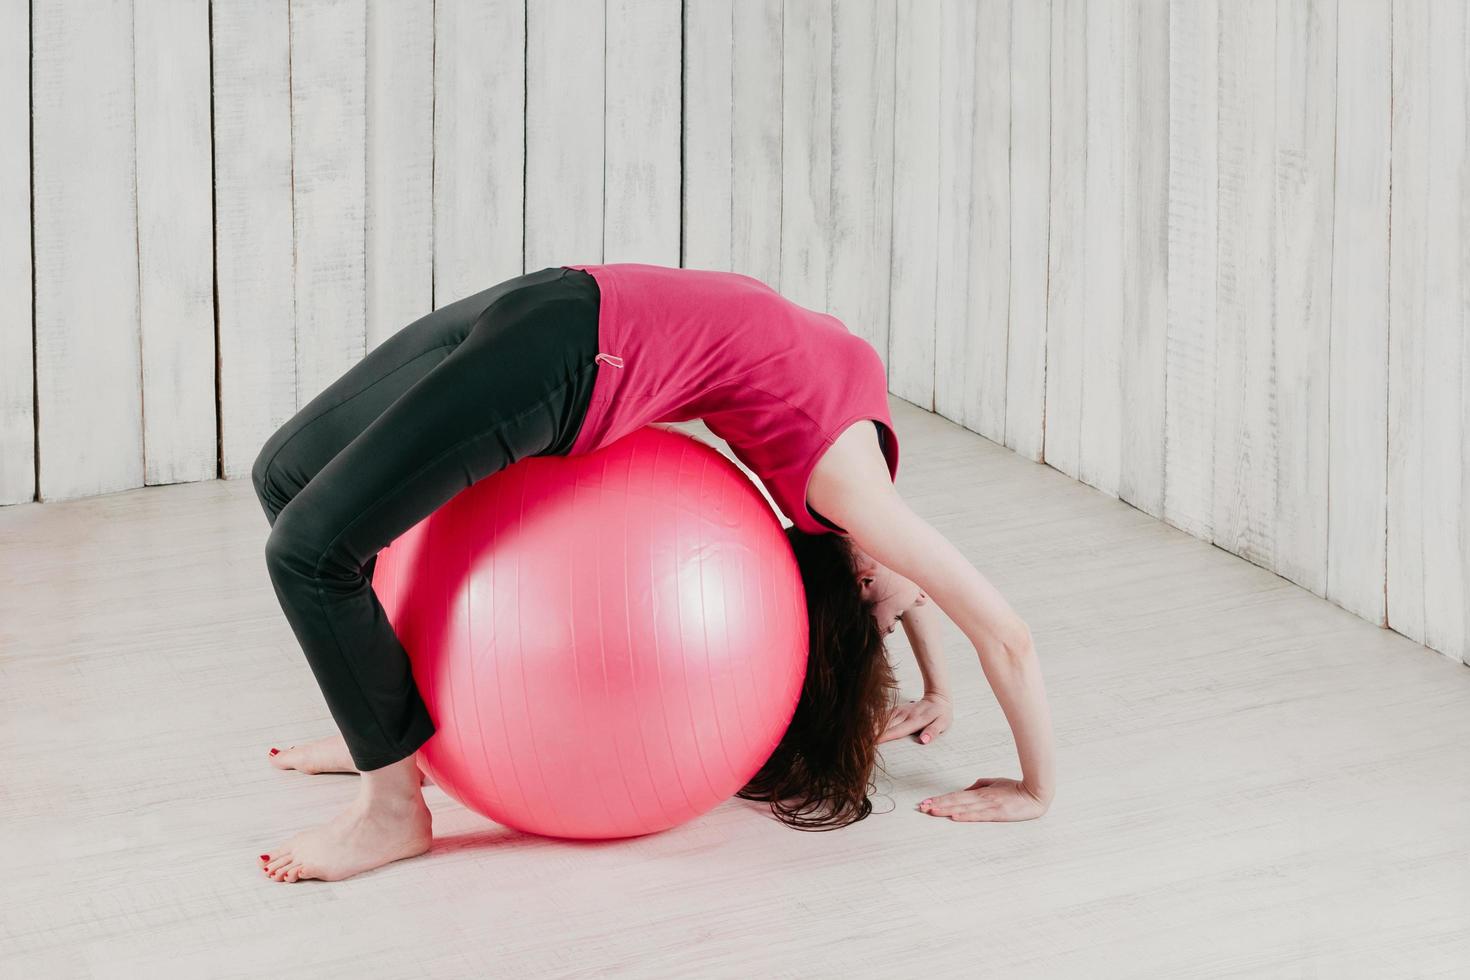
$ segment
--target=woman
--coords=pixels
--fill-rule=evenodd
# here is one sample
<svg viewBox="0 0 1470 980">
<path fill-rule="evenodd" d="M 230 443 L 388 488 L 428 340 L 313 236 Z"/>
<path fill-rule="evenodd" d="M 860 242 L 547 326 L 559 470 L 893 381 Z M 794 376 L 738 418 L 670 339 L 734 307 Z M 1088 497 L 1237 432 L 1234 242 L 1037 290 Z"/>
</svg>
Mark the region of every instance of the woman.
<svg viewBox="0 0 1470 980">
<path fill-rule="evenodd" d="M 950 724 L 949 696 L 938 663 L 933 600 L 972 641 L 1016 737 L 1024 780 L 986 779 L 919 805 L 930 814 L 961 820 L 1019 820 L 1041 815 L 1053 795 L 1052 747 L 1043 687 L 1027 628 L 991 585 L 947 540 L 907 508 L 893 486 L 899 450 L 889 414 L 883 365 L 874 349 L 831 316 L 802 308 L 752 277 L 731 273 L 626 263 L 551 267 L 508 280 L 421 317 L 375 348 L 266 440 L 251 474 L 272 529 L 265 550 L 270 579 L 340 730 L 340 737 L 269 752 L 277 768 L 361 772 L 360 796 L 346 812 L 259 858 L 273 880 L 339 879 L 428 849 L 432 833 L 415 754 L 435 729 L 412 679 L 410 663 L 371 587 L 377 552 L 467 486 L 527 456 L 587 454 L 650 422 L 702 418 L 758 476 L 793 524 L 788 533 L 807 592 L 811 641 L 805 685 L 792 722 L 772 756 L 739 795 L 766 802 L 793 827 L 843 826 L 871 812 L 867 791 L 879 741 L 919 732 L 926 742 Z M 882 640 L 901 621 L 913 642 L 926 682 L 926 697 L 889 712 L 894 681 Z"/>
</svg>

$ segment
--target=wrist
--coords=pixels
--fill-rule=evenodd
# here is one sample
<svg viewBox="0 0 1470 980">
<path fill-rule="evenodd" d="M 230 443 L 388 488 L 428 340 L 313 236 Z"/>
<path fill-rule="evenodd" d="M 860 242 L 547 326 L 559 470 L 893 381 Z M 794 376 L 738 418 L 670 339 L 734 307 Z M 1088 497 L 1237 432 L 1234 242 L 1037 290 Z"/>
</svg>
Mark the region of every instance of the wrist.
<svg viewBox="0 0 1470 980">
<path fill-rule="evenodd" d="M 1046 805 L 1050 804 L 1054 796 L 1054 787 L 1050 786 L 1045 786 L 1022 779 L 1021 785 L 1024 790 L 1040 802 Z"/>
<path fill-rule="evenodd" d="M 923 697 L 930 700 L 942 701 L 946 703 L 952 703 L 952 699 L 947 690 L 940 688 L 926 688 Z"/>
</svg>

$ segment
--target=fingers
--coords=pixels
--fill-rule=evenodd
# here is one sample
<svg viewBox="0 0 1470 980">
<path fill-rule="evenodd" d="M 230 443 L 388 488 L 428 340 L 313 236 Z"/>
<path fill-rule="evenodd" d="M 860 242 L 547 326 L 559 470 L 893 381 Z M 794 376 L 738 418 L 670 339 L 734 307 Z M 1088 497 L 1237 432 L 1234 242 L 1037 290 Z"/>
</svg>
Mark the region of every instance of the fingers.
<svg viewBox="0 0 1470 980">
<path fill-rule="evenodd" d="M 1031 803 L 1031 799 L 1021 797 L 1014 779 L 1000 777 L 977 779 L 971 786 L 959 791 L 943 794 L 921 801 L 918 809 L 933 816 L 946 817 L 956 822 L 1007 821 L 1031 819 L 1046 811 L 1044 807 L 1038 811 Z"/>
<path fill-rule="evenodd" d="M 880 743 L 904 736 L 913 732 L 923 725 L 923 720 L 917 718 L 906 706 L 898 709 L 891 715 L 887 726 L 879 739 Z"/>
<path fill-rule="evenodd" d="M 990 795 L 979 791 L 1001 780 L 995 778 L 980 778 L 964 789 L 927 798 L 921 803 L 930 805 L 925 808 L 931 813 L 942 809 L 945 815 L 957 808 L 984 803 L 993 803 L 993 799 Z"/>
<path fill-rule="evenodd" d="M 906 723 L 890 725 L 879 738 L 880 743 L 893 740 L 908 735 L 915 731 L 918 726 L 917 724 Z"/>
<path fill-rule="evenodd" d="M 951 795 L 944 797 L 937 797 L 920 804 L 920 810 L 933 816 L 946 817 L 958 821 L 973 821 L 994 819 L 998 812 L 998 801 L 973 795 L 963 799 L 955 799 Z"/>
</svg>

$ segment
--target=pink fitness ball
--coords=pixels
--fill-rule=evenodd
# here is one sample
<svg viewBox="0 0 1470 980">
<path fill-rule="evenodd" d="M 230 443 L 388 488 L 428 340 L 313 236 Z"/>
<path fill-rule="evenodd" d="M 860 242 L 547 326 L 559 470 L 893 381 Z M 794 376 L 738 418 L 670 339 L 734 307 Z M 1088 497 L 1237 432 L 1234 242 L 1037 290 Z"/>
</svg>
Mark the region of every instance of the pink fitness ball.
<svg viewBox="0 0 1470 980">
<path fill-rule="evenodd" d="M 604 839 L 643 835 L 675 826 L 711 810 L 744 786 L 774 750 L 794 714 L 805 675 L 808 636 L 805 600 L 798 567 L 775 513 L 749 478 L 715 448 L 674 430 L 650 425 L 594 453 L 576 457 L 530 457 L 467 488 L 379 553 L 373 585 L 412 661 L 412 673 L 438 729 L 421 750 L 421 762 L 435 783 L 465 806 L 509 827 L 545 836 Z"/>
</svg>

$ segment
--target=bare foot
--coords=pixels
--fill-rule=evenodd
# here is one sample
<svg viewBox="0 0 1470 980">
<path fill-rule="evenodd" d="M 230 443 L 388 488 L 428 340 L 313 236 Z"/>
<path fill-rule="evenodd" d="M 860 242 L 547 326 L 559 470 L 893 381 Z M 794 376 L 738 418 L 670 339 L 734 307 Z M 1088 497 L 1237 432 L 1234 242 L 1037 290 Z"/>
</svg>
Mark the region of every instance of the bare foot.
<svg viewBox="0 0 1470 980">
<path fill-rule="evenodd" d="M 270 763 L 277 768 L 284 770 L 294 769 L 311 774 L 330 772 L 356 773 L 358 770 L 351 757 L 343 737 L 339 734 L 299 745 L 290 746 L 285 749 L 271 748 Z"/>
<path fill-rule="evenodd" d="M 275 881 L 293 882 L 310 877 L 333 882 L 428 850 L 432 840 L 432 817 L 418 786 L 416 766 L 412 757 L 366 774 L 360 796 L 346 811 L 322 826 L 299 833 L 274 852 L 260 855 L 260 868 Z"/>
<path fill-rule="evenodd" d="M 332 773 L 355 773 L 359 771 L 352 759 L 344 738 L 339 734 L 282 749 L 271 747 L 269 762 L 275 767 L 284 771 L 293 769 L 309 774 Z M 432 783 L 427 775 L 420 772 L 420 783 Z"/>
</svg>

